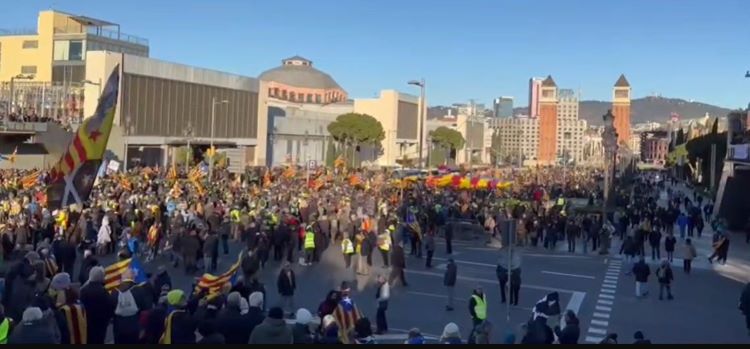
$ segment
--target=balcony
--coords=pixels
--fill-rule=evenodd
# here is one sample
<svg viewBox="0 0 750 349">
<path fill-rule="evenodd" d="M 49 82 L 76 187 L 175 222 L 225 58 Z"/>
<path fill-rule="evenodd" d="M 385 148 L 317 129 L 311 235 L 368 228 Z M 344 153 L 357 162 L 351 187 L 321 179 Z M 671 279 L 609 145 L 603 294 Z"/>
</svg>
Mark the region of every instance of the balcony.
<svg viewBox="0 0 750 349">
<path fill-rule="evenodd" d="M 106 29 L 94 26 L 90 26 L 86 30 L 87 34 L 95 36 L 112 40 L 127 42 L 133 44 L 144 46 L 150 45 L 147 39 L 124 33 L 114 30 Z"/>
</svg>

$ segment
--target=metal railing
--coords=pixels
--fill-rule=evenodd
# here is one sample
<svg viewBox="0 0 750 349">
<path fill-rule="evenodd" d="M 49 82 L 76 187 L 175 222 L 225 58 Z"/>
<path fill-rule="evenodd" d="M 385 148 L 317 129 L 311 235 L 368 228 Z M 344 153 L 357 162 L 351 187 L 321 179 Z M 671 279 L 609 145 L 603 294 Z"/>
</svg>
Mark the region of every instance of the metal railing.
<svg viewBox="0 0 750 349">
<path fill-rule="evenodd" d="M 148 46 L 149 43 L 147 39 L 117 31 L 90 26 L 91 27 L 87 27 L 87 34 L 114 40 L 123 41 L 139 45 Z"/>
<path fill-rule="evenodd" d="M 47 123 L 39 122 L 20 122 L 0 121 L 0 131 L 7 132 L 46 132 L 48 128 Z"/>
<path fill-rule="evenodd" d="M 31 35 L 37 35 L 37 33 L 36 29 L 26 28 L 20 28 L 18 29 L 0 29 L 0 36 L 10 36 Z"/>
</svg>

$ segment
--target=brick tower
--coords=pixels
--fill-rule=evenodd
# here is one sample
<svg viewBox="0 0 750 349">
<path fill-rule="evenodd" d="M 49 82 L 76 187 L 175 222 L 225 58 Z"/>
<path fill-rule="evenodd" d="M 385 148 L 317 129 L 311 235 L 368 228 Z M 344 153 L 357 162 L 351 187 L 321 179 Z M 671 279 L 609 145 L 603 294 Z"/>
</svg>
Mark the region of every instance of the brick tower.
<svg viewBox="0 0 750 349">
<path fill-rule="evenodd" d="M 630 85 L 624 75 L 621 75 L 614 85 L 613 92 L 612 112 L 615 116 L 614 125 L 618 134 L 618 142 L 621 146 L 629 144 L 631 133 L 631 120 L 630 116 L 631 94 L 631 90 Z"/>
<path fill-rule="evenodd" d="M 549 165 L 554 164 L 557 157 L 557 114 L 558 100 L 556 84 L 550 75 L 541 83 L 541 95 L 539 98 L 539 134 L 538 163 L 545 165 Z"/>
</svg>

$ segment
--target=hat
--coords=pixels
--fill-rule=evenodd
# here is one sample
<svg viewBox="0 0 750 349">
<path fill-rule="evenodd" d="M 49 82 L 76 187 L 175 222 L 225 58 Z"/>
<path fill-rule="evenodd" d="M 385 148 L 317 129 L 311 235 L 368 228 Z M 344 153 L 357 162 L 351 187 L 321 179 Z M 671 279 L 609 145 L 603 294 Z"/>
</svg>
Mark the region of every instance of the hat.
<svg viewBox="0 0 750 349">
<path fill-rule="evenodd" d="M 103 267 L 99 266 L 95 266 L 90 269 L 89 274 L 89 281 L 98 282 L 103 282 L 105 278 L 105 271 Z"/>
<path fill-rule="evenodd" d="M 54 290 L 65 290 L 71 287 L 71 279 L 69 274 L 67 273 L 57 273 L 52 279 L 50 284 L 50 288 Z"/>
<path fill-rule="evenodd" d="M 282 308 L 278 307 L 273 307 L 269 310 L 268 315 L 268 317 L 272 319 L 283 319 L 284 313 Z"/>
<path fill-rule="evenodd" d="M 308 310 L 304 308 L 301 308 L 297 310 L 295 318 L 296 318 L 296 323 L 304 325 L 306 325 L 310 323 L 312 319 L 312 314 Z"/>
<path fill-rule="evenodd" d="M 176 306 L 181 305 L 183 302 L 185 295 L 183 291 L 178 289 L 176 289 L 167 293 L 167 301 L 169 305 Z"/>
<path fill-rule="evenodd" d="M 240 306 L 240 301 L 242 298 L 239 292 L 232 292 L 228 294 L 226 304 L 227 302 L 227 306 L 229 306 L 237 308 Z"/>
<path fill-rule="evenodd" d="M 460 335 L 459 326 L 452 322 L 447 324 L 444 328 L 443 332 L 442 337 L 446 338 L 451 337 L 459 337 Z"/>
<path fill-rule="evenodd" d="M 637 340 L 644 339 L 644 336 L 642 332 L 640 331 L 636 331 L 634 334 L 634 339 L 639 339 Z"/>
<path fill-rule="evenodd" d="M 22 315 L 22 321 L 24 322 L 28 322 L 40 320 L 43 318 L 43 314 L 41 309 L 37 307 L 29 307 L 24 310 L 24 311 Z"/>
<path fill-rule="evenodd" d="M 324 316 L 322 323 L 323 324 L 323 328 L 327 328 L 328 327 L 332 324 L 336 323 L 335 317 L 334 316 L 329 314 L 329 315 Z"/>
<path fill-rule="evenodd" d="M 247 300 L 243 297 L 241 298 L 240 299 L 240 303 L 239 307 L 240 309 L 240 313 L 243 315 L 248 313 L 249 311 L 249 305 Z"/>
<path fill-rule="evenodd" d="M 248 303 L 250 307 L 262 307 L 262 306 L 264 302 L 264 298 L 263 293 L 259 292 L 252 292 L 248 298 Z"/>
</svg>

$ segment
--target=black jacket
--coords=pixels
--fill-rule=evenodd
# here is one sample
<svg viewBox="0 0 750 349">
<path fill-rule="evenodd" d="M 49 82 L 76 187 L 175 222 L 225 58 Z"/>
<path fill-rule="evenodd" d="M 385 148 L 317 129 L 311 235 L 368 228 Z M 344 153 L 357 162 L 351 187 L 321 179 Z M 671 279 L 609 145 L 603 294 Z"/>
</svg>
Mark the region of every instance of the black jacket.
<svg viewBox="0 0 750 349">
<path fill-rule="evenodd" d="M 554 336 L 553 332 L 550 328 L 546 323 L 546 319 L 540 316 L 535 319 L 531 321 L 527 324 L 528 328 L 526 335 L 523 338 L 521 344 L 552 344 L 554 341 Z"/>
<path fill-rule="evenodd" d="M 403 247 L 402 247 L 398 245 L 394 245 L 391 252 L 391 261 L 392 267 L 396 268 L 405 269 L 405 259 Z"/>
<path fill-rule="evenodd" d="M 559 340 L 559 344 L 578 344 L 580 333 L 579 322 L 576 318 L 576 320 L 566 323 L 565 328 L 561 330 L 559 326 L 555 327 L 554 331 Z"/>
<path fill-rule="evenodd" d="M 94 266 L 98 266 L 99 264 L 98 260 L 92 255 L 83 259 L 81 265 L 79 269 L 79 276 L 78 280 L 81 285 L 85 284 L 89 276 L 89 272 Z"/>
<path fill-rule="evenodd" d="M 457 268 L 456 264 L 453 262 L 447 264 L 446 269 L 444 276 L 444 286 L 455 286 L 457 277 Z"/>
<path fill-rule="evenodd" d="M 294 271 L 290 269 L 290 274 L 288 278 L 286 273 L 283 269 L 279 275 L 277 281 L 277 285 L 278 291 L 281 296 L 293 296 L 296 288 L 296 283 Z"/>
<path fill-rule="evenodd" d="M 218 331 L 223 335 L 226 344 L 247 344 L 254 325 L 250 317 L 250 313 L 243 315 L 241 314 L 239 309 L 226 307 L 220 312 L 215 322 Z"/>
<path fill-rule="evenodd" d="M 650 274 L 650 270 L 649 265 L 642 261 L 637 263 L 633 266 L 633 267 L 632 271 L 634 275 L 637 282 L 646 282 L 648 281 L 648 277 Z"/>
<path fill-rule="evenodd" d="M 746 315 L 750 315 L 750 283 L 748 283 L 744 288 L 741 295 L 739 304 L 739 308 L 742 312 L 742 313 Z"/>
<path fill-rule="evenodd" d="M 110 299 L 110 295 L 105 288 L 103 282 L 89 282 L 80 289 L 80 299 L 82 304 L 86 310 L 87 330 L 87 344 L 104 344 L 107 328 L 111 319 L 114 314 L 114 307 Z"/>
</svg>

